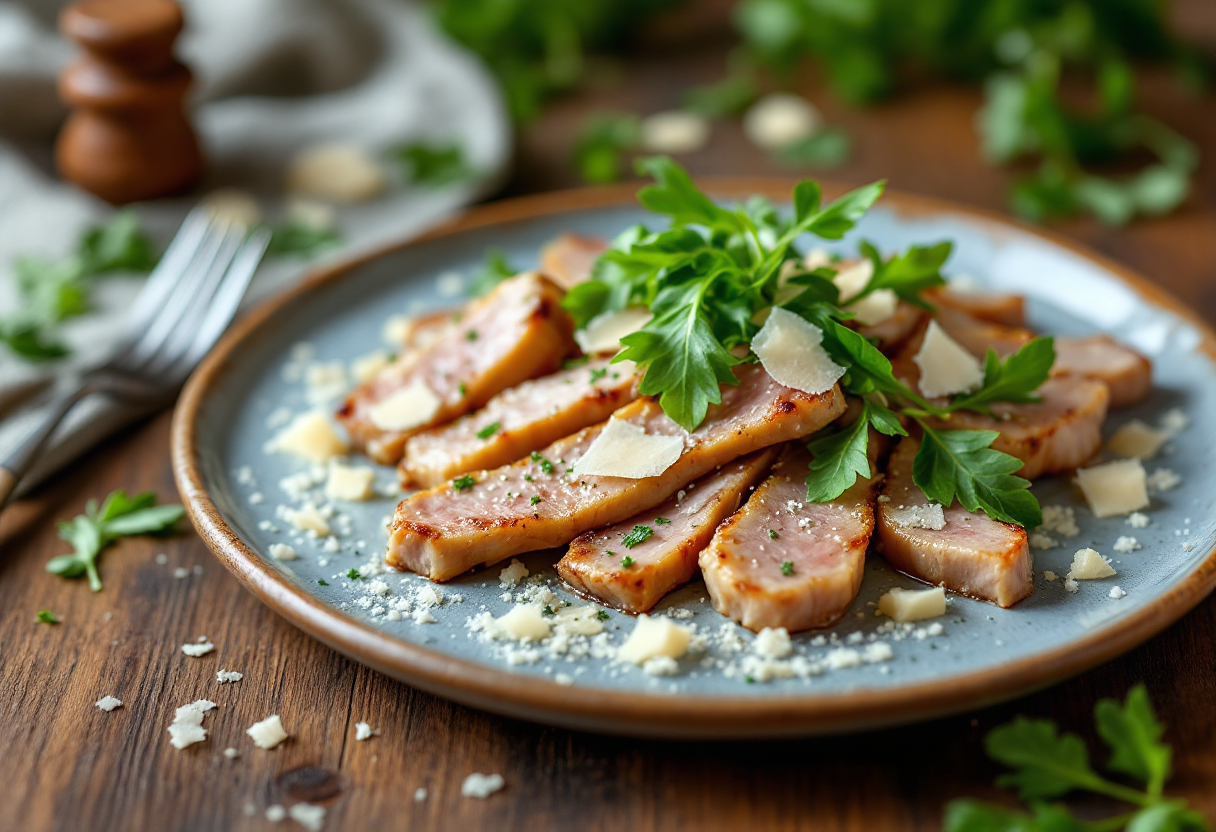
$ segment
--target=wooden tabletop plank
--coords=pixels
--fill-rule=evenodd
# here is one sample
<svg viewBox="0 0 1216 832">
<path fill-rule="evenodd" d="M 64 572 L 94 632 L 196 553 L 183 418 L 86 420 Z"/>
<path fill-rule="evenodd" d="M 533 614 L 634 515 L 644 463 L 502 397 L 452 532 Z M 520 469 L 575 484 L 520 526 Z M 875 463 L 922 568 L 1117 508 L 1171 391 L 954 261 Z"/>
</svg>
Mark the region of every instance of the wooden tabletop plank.
<svg viewBox="0 0 1216 832">
<path fill-rule="evenodd" d="M 938 829 L 943 803 L 962 794 L 999 798 L 991 783 L 998 770 L 982 754 L 982 735 L 1017 712 L 1049 717 L 1089 738 L 1092 703 L 1146 680 L 1176 749 L 1170 790 L 1216 818 L 1216 650 L 1216 600 L 1210 599 L 1156 639 L 1099 669 L 1013 703 L 913 726 L 849 736 L 765 743 L 674 743 L 588 735 L 487 715 L 432 697 L 352 663 L 292 628 L 246 593 L 191 532 L 171 539 L 125 539 L 102 556 L 103 593 L 45 573 L 45 561 L 67 549 L 52 525 L 115 488 L 155 490 L 164 500 L 176 499 L 168 464 L 168 416 L 121 435 L 0 517 L 0 776 L 8 788 L 0 828 L 29 830 L 247 830 L 275 828 L 264 817 L 267 806 L 311 798 L 329 807 L 325 829 L 665 830 L 676 829 Z M 809 77 L 803 87 L 833 123 L 848 128 L 858 147 L 853 161 L 830 176 L 851 184 L 888 176 L 892 186 L 1002 211 L 1010 173 L 980 163 L 971 121 L 979 99 L 975 89 L 945 86 L 924 89 L 870 110 L 850 110 L 832 101 Z M 664 49 L 626 61 L 626 84 L 615 90 L 581 94 L 556 104 L 522 139 L 512 193 L 576 185 L 563 160 L 582 118 L 602 106 L 650 112 L 675 106 L 685 86 L 719 78 L 726 44 L 713 41 Z M 1086 219 L 1060 225 L 1061 230 L 1134 267 L 1216 321 L 1216 173 L 1206 156 L 1195 192 L 1178 215 L 1112 230 Z M 722 123 L 708 148 L 686 159 L 695 174 L 787 173 L 746 144 L 736 123 Z M 1216 107 L 1187 98 L 1156 74 L 1145 83 L 1145 101 L 1211 153 L 1216 147 Z M 171 748 L 166 730 L 177 707 L 201 697 L 219 704 L 204 720 L 209 739 L 180 752 Z M 254 748 L 244 729 L 271 713 L 279 713 L 292 738 L 272 752 Z M 508 786 L 485 801 L 460 796 L 461 781 L 474 772 L 503 774 Z M 202 659 L 183 656 L 179 646 L 202 635 L 218 648 Z M 92 704 L 106 694 L 120 697 L 124 707 L 104 714 Z M 214 673 L 222 667 L 246 674 L 238 684 L 218 685 Z M 34 614 L 44 607 L 62 616 L 62 625 L 34 624 Z M 363 720 L 381 735 L 356 743 L 353 725 Z M 241 751 L 236 761 L 221 755 L 229 745 Z"/>
</svg>

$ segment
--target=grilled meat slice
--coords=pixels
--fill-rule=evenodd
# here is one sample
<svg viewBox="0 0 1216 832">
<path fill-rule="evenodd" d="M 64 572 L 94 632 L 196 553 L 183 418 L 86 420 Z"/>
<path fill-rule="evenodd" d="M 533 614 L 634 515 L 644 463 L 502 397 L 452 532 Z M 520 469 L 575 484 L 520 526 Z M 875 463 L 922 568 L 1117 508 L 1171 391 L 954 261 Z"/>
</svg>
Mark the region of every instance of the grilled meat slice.
<svg viewBox="0 0 1216 832">
<path fill-rule="evenodd" d="M 806 502 L 806 480 L 811 456 L 800 443 L 788 445 L 773 471 L 741 509 L 719 526 L 709 546 L 701 552 L 699 563 L 715 609 L 753 631 L 781 627 L 794 631 L 829 626 L 846 613 L 861 585 L 866 550 L 874 528 L 874 497 L 879 475 L 859 480 L 836 500 L 820 504 Z M 879 444 L 871 435 L 871 469 Z"/>
<path fill-rule="evenodd" d="M 1128 407 L 1145 399 L 1151 390 L 1152 366 L 1146 357 L 1105 335 L 1098 335 L 1081 338 L 1055 338 L 1056 358 L 1052 373 L 1059 376 L 1077 376 L 1100 381 L 1106 385 L 1110 393 L 1110 408 Z"/>
<path fill-rule="evenodd" d="M 337 415 L 349 432 L 353 446 L 385 465 L 400 460 L 406 439 L 419 431 L 448 422 L 487 403 L 497 393 L 525 380 L 552 372 L 573 349 L 573 321 L 560 305 L 563 291 L 546 278 L 526 272 L 503 282 L 485 297 L 471 304 L 459 321 L 449 322 L 441 336 L 428 348 L 402 357 L 372 380 L 353 391 Z M 377 407 L 406 390 L 419 390 L 439 400 L 437 410 L 419 423 L 401 427 L 387 422 Z"/>
<path fill-rule="evenodd" d="M 572 587 L 609 605 L 631 613 L 646 613 L 667 593 L 692 578 L 698 567 L 697 555 L 706 546 L 718 525 L 738 508 L 750 489 L 765 476 L 779 452 L 776 448 L 769 448 L 736 460 L 678 493 L 676 497 L 657 507 L 608 528 L 585 533 L 574 540 L 556 570 Z M 626 544 L 627 536 L 638 526 L 650 527 L 652 535 L 632 546 Z M 626 555 L 632 560 L 627 567 L 622 562 Z"/>
<path fill-rule="evenodd" d="M 606 420 L 612 412 L 635 399 L 637 382 L 632 362 L 610 364 L 610 358 L 599 358 L 577 367 L 525 382 L 502 392 L 489 401 L 485 407 L 446 426 L 425 431 L 409 438 L 399 470 L 404 488 L 431 487 L 468 471 L 495 468 L 519 459 L 536 450 L 586 427 Z"/>
<path fill-rule="evenodd" d="M 877 341 L 881 351 L 888 354 L 894 352 L 913 335 L 917 332 L 925 316 L 924 312 L 917 307 L 901 300 L 896 306 L 894 314 L 885 320 L 873 325 L 857 327 L 857 331 L 866 338 Z"/>
<path fill-rule="evenodd" d="M 658 403 L 646 398 L 619 409 L 613 416 L 651 434 L 684 437 L 685 449 L 677 461 L 658 476 L 642 479 L 595 476 L 576 477 L 569 472 L 604 428 L 600 424 L 552 444 L 533 458 L 461 480 L 459 492 L 449 483 L 409 497 L 399 504 L 392 524 L 386 557 L 388 564 L 441 580 L 448 580 L 480 564 L 490 564 L 523 552 L 564 545 L 585 531 L 614 524 L 661 503 L 699 477 L 745 454 L 814 432 L 840 415 L 845 409 L 844 397 L 837 386 L 821 395 L 810 395 L 779 385 L 758 365 L 741 365 L 736 369 L 739 385 L 722 387 L 722 404 L 711 406 L 705 422 L 690 435 L 664 414 Z"/>
<path fill-rule="evenodd" d="M 994 403 L 991 407 L 992 416 L 961 411 L 935 423 L 942 428 L 1000 431 L 992 447 L 1022 459 L 1024 466 L 1018 474 L 1031 480 L 1045 474 L 1070 471 L 1089 460 L 1101 447 L 1101 429 L 1106 416 L 1109 394 L 1105 384 L 1082 378 L 1051 378 L 1037 391 L 1042 402 L 1031 404 Z"/>
<path fill-rule="evenodd" d="M 897 447 L 887 464 L 886 479 L 878 505 L 877 531 L 880 551 L 893 567 L 918 579 L 1009 608 L 1033 593 L 1033 567 L 1025 530 L 1015 525 L 999 522 L 982 513 L 971 513 L 957 503 L 943 510 L 945 524 L 939 530 L 905 522 L 910 508 L 929 505 L 929 501 L 913 481 L 911 468 L 920 444 L 915 438 L 904 438 Z"/>
<path fill-rule="evenodd" d="M 608 246 L 603 239 L 566 233 L 553 240 L 542 249 L 540 257 L 541 271 L 564 289 L 568 289 L 576 284 L 589 279 L 594 262 Z"/>
<path fill-rule="evenodd" d="M 1024 327 L 1026 323 L 1025 310 L 1025 298 L 1021 295 L 982 291 L 968 291 L 947 286 L 928 290 L 925 294 L 926 299 L 932 304 L 962 312 L 977 320 L 1009 327 Z"/>
</svg>

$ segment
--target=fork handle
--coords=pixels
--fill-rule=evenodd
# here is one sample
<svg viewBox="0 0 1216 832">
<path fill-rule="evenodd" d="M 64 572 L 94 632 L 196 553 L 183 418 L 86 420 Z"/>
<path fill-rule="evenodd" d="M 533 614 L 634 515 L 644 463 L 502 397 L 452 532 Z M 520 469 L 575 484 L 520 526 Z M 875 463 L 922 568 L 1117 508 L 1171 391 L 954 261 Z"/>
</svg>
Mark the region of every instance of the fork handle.
<svg viewBox="0 0 1216 832">
<path fill-rule="evenodd" d="M 8 455 L 0 464 L 0 511 L 6 506 L 20 481 L 31 468 L 38 454 L 46 444 L 56 428 L 76 403 L 93 391 L 92 385 L 85 381 L 81 381 L 68 390 L 52 398 L 48 406 L 49 411 L 35 430 Z"/>
</svg>

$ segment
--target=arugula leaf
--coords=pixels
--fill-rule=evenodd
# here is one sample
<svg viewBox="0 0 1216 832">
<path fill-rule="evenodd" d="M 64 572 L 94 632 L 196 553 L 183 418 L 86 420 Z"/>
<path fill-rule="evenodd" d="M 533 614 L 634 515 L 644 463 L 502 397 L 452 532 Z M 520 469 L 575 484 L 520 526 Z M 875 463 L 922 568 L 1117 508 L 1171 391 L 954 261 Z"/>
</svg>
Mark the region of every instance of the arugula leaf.
<svg viewBox="0 0 1216 832">
<path fill-rule="evenodd" d="M 1035 337 L 1002 361 L 998 357 L 995 350 L 990 349 L 985 360 L 983 385 L 978 391 L 954 399 L 949 406 L 949 410 L 971 410 L 983 413 L 990 413 L 988 405 L 998 401 L 1020 403 L 1036 402 L 1041 399 L 1034 393 L 1048 378 L 1055 359 L 1054 340 L 1051 336 Z"/>
<path fill-rule="evenodd" d="M 1145 685 L 1139 684 L 1130 689 L 1123 705 L 1112 699 L 1100 699 L 1095 708 L 1095 723 L 1098 733 L 1113 751 L 1107 766 L 1112 770 L 1126 774 L 1146 784 L 1148 793 L 1159 796 L 1170 773 L 1171 749 L 1160 741 L 1165 729 L 1156 718 Z"/>
<path fill-rule="evenodd" d="M 825 239 L 837 240 L 853 229 L 856 224 L 882 194 L 885 188 L 886 180 L 880 180 L 849 192 L 820 209 L 799 216 L 795 226 L 790 233 L 795 236 L 805 233 L 810 233 Z"/>
<path fill-rule="evenodd" d="M 59 523 L 59 536 L 73 546 L 74 552 L 53 558 L 46 565 L 47 572 L 72 579 L 87 574 L 92 591 L 100 591 L 102 587 L 97 568 L 97 560 L 102 550 L 111 543 L 122 537 L 163 532 L 173 527 L 185 515 L 181 505 L 155 505 L 156 495 L 149 491 L 129 497 L 122 489 L 110 493 L 99 509 L 95 500 L 89 500 L 84 514 Z"/>
<path fill-rule="evenodd" d="M 1046 720 L 1034 720 L 1019 716 L 1014 722 L 996 728 L 987 735 L 985 745 L 988 756 L 1016 770 L 998 777 L 998 785 L 1015 787 L 1022 798 L 1048 798 L 1057 797 L 1075 789 L 1091 787 L 1101 779 L 1090 767 L 1088 755 L 1084 742 L 1075 734 L 1059 734 L 1054 723 Z"/>
<path fill-rule="evenodd" d="M 913 480 L 929 499 L 948 507 L 956 499 L 971 512 L 982 510 L 994 519 L 1030 528 L 1042 525 L 1042 515 L 1038 502 L 1029 491 L 1030 481 L 1014 475 L 1022 466 L 1022 460 L 989 447 L 999 434 L 995 431 L 955 430 L 936 430 L 918 418 L 923 431 L 921 444 L 913 463 Z"/>
<path fill-rule="evenodd" d="M 290 256 L 295 255 L 307 258 L 312 258 L 339 247 L 342 241 L 341 235 L 334 228 L 315 225 L 293 219 L 271 228 L 271 238 L 267 247 L 267 256 Z"/>
<path fill-rule="evenodd" d="M 947 241 L 931 246 L 910 246 L 907 250 L 884 261 L 873 246 L 863 240 L 861 246 L 863 253 L 874 263 L 874 273 L 869 283 L 857 297 L 862 297 L 880 289 L 891 289 L 903 300 L 924 307 L 928 305 L 920 298 L 920 293 L 927 289 L 945 285 L 945 281 L 941 274 L 941 268 L 952 252 L 953 244 Z"/>
<path fill-rule="evenodd" d="M 475 174 L 465 159 L 463 147 L 457 143 L 442 144 L 423 142 L 415 142 L 394 149 L 391 154 L 403 167 L 408 183 L 433 188 L 437 188 L 472 178 Z"/>
<path fill-rule="evenodd" d="M 837 430 L 830 431 L 809 443 L 807 447 L 813 458 L 810 464 L 811 475 L 807 477 L 807 500 L 816 503 L 826 502 L 836 498 L 855 483 L 857 477 L 867 478 L 872 475 L 867 454 L 870 403 L 866 402 L 859 417 L 851 424 Z"/>
<path fill-rule="evenodd" d="M 36 614 L 35 619 L 36 623 L 57 624 L 61 623 L 61 619 L 48 609 L 41 609 Z"/>
<path fill-rule="evenodd" d="M 653 212 L 670 216 L 674 225 L 701 225 L 711 230 L 738 233 L 748 230 L 749 222 L 746 215 L 720 207 L 696 187 L 688 173 L 667 156 L 659 156 L 637 160 L 638 173 L 651 176 L 656 180 L 656 184 L 643 187 L 638 194 L 638 199 L 642 206 Z"/>
</svg>

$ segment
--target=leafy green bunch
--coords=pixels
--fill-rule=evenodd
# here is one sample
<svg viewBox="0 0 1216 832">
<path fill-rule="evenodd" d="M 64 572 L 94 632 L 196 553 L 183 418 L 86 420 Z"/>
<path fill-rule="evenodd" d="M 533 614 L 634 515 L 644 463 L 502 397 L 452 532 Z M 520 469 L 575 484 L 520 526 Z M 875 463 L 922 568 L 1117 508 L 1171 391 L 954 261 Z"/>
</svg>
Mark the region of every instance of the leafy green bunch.
<svg viewBox="0 0 1216 832">
<path fill-rule="evenodd" d="M 847 427 L 825 429 L 809 446 L 814 457 L 808 482 L 808 500 L 819 502 L 834 499 L 870 470 L 866 453 L 870 427 L 888 436 L 907 435 L 905 420 L 918 424 L 923 439 L 914 464 L 914 480 L 930 499 L 949 506 L 956 498 L 971 511 L 984 510 L 993 518 L 1026 526 L 1039 526 L 1042 515 L 1025 479 L 1013 475 L 1022 462 L 990 447 L 998 432 L 943 429 L 954 411 L 988 412 L 993 402 L 1036 402 L 1034 391 L 1046 380 L 1055 357 L 1051 338 L 1036 338 L 1003 360 L 989 352 L 980 390 L 931 403 L 894 376 L 891 363 L 870 340 L 848 325 L 854 315 L 840 300 L 833 267 L 807 268 L 795 242 L 805 235 L 837 241 L 852 229 L 883 192 L 884 182 L 868 184 L 824 205 L 817 182 L 805 179 L 794 188 L 792 217 L 783 217 L 769 201 L 755 196 L 742 206 L 722 207 L 698 189 L 685 171 L 665 156 L 640 160 L 639 169 L 657 181 L 638 192 L 641 205 L 671 221 L 662 232 L 636 226 L 623 233 L 595 263 L 592 279 L 571 289 L 564 302 L 580 327 L 599 315 L 641 304 L 653 314 L 643 329 L 624 337 L 616 361 L 632 360 L 643 373 L 639 392 L 657 396 L 665 413 L 690 432 L 703 422 L 710 404 L 721 403 L 721 385 L 737 385 L 733 367 L 756 358 L 746 351 L 765 313 L 776 305 L 802 317 L 822 332 L 822 347 L 846 371 L 840 382 L 845 392 L 862 400 L 861 416 Z M 860 247 L 874 268 L 868 283 L 850 304 L 880 289 L 892 290 L 902 301 L 929 308 L 921 292 L 944 283 L 940 272 L 952 245 L 916 246 L 885 260 L 869 242 Z"/>
<path fill-rule="evenodd" d="M 1208 73 L 1199 51 L 1180 44 L 1167 30 L 1164 0 L 860 0 L 815 3 L 810 0 L 742 0 L 734 15 L 751 60 L 786 73 L 807 57 L 822 65 L 835 92 L 846 100 L 863 104 L 896 92 L 898 79 L 932 73 L 955 79 L 986 82 L 987 101 L 978 118 L 986 158 L 996 165 L 1024 157 L 1040 159 L 1038 171 L 1017 181 L 1010 195 L 1013 207 L 1025 216 L 1038 218 L 1090 211 L 1113 225 L 1137 215 L 1167 213 L 1186 196 L 1197 160 L 1194 146 L 1160 122 L 1134 110 L 1132 59 L 1171 63 L 1196 83 Z M 1084 167 L 1133 159 L 1145 149 L 1158 158 L 1132 176 L 1118 178 L 1091 173 Z M 1095 93 L 1093 106 L 1067 105 L 1059 87 L 1065 72 L 1082 78 Z"/>
<path fill-rule="evenodd" d="M 1134 832 L 1204 832 L 1211 829 L 1201 814 L 1187 808 L 1185 801 L 1164 797 L 1163 790 L 1170 773 L 1172 749 L 1161 741 L 1164 731 L 1153 710 L 1144 684 L 1133 687 L 1122 704 L 1112 699 L 1099 700 L 1094 710 L 1095 728 L 1110 751 L 1106 769 L 1144 785 L 1140 790 L 1106 778 L 1092 767 L 1084 740 L 1072 733 L 1060 733 L 1052 721 L 1020 718 L 987 734 L 985 751 L 995 760 L 1014 770 L 998 778 L 998 785 L 1012 787 L 1029 805 L 1030 813 L 970 799 L 959 799 L 948 805 L 945 815 L 944 832 L 1114 832 L 1125 829 Z M 1062 803 L 1050 801 L 1077 790 L 1103 796 L 1137 807 L 1133 811 L 1096 821 L 1081 821 Z"/>
<path fill-rule="evenodd" d="M 108 495 L 99 508 L 96 500 L 88 500 L 85 513 L 67 521 L 61 521 L 58 526 L 59 536 L 73 546 L 74 552 L 51 559 L 46 566 L 47 572 L 68 578 L 75 578 L 87 575 L 92 591 L 103 589 L 97 567 L 97 560 L 102 550 L 121 537 L 159 533 L 171 529 L 185 514 L 181 505 L 156 505 L 156 495 L 149 491 L 130 497 L 122 490 L 116 490 Z"/>
<path fill-rule="evenodd" d="M 108 223 L 88 229 L 82 236 L 75 252 L 68 257 L 55 261 L 32 255 L 19 256 L 14 263 L 17 292 L 21 304 L 19 309 L 0 318 L 0 340 L 17 355 L 30 360 L 45 360 L 59 358 L 68 354 L 68 348 L 54 337 L 54 329 L 57 324 L 85 313 L 90 309 L 90 294 L 98 276 L 119 272 L 148 272 L 158 260 L 149 240 L 140 229 L 137 215 L 131 210 L 117 212 Z"/>
</svg>

